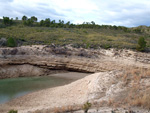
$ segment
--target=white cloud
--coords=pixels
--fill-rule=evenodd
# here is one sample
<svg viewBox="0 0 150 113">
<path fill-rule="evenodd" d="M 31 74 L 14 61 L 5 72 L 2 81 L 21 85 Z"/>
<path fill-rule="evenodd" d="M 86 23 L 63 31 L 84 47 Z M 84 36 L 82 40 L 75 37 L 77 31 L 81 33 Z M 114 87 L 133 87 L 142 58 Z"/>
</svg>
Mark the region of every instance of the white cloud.
<svg viewBox="0 0 150 113">
<path fill-rule="evenodd" d="M 66 21 L 70 21 L 74 23 L 81 23 L 85 21 L 94 21 L 99 24 L 107 24 L 116 25 L 131 26 L 146 25 L 150 25 L 150 21 L 149 23 L 150 17 L 150 1 L 148 0 L 112 0 L 114 1 L 106 0 L 1 0 L 0 3 L 0 17 L 5 16 L 14 17 L 14 18 L 19 16 L 20 20 L 23 15 L 32 16 L 36 16 L 40 19 L 50 18 L 53 19 L 57 20 L 62 19 Z"/>
</svg>

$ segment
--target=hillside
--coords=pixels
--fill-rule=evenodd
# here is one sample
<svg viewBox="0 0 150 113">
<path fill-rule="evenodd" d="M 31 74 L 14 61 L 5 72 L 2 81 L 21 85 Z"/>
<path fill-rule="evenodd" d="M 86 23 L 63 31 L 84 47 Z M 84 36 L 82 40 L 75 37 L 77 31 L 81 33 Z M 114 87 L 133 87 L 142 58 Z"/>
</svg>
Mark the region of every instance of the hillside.
<svg viewBox="0 0 150 113">
<path fill-rule="evenodd" d="M 18 46 L 23 45 L 48 45 L 53 44 L 61 46 L 67 45 L 71 44 L 72 46 L 77 48 L 81 47 L 86 48 L 93 48 L 95 49 L 101 47 L 106 49 L 111 48 L 116 48 L 121 49 L 119 48 L 136 49 L 139 37 L 144 37 L 147 43 L 147 48 L 149 51 L 150 47 L 150 28 L 146 26 L 141 26 L 133 28 L 128 28 L 120 26 L 98 25 L 94 25 L 87 23 L 89 24 L 73 25 L 71 27 L 71 23 L 67 28 L 67 23 L 60 27 L 59 26 L 55 27 L 52 26 L 48 27 L 42 26 L 38 26 L 39 22 L 35 23 L 31 26 L 29 26 L 23 25 L 21 20 L 15 20 L 12 26 L 1 26 L 0 29 L 0 41 L 2 37 L 7 39 L 10 37 L 14 38 L 17 42 Z M 2 20 L 0 20 L 0 25 L 2 25 Z M 59 22 L 58 24 L 55 25 L 59 25 Z"/>
</svg>

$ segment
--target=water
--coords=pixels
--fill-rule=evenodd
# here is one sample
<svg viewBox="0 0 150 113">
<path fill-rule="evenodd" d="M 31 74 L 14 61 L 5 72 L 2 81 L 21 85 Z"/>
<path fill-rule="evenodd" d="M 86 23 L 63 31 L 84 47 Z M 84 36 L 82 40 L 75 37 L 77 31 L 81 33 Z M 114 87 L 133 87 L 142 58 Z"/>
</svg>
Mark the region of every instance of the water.
<svg viewBox="0 0 150 113">
<path fill-rule="evenodd" d="M 55 76 L 57 77 L 53 76 L 43 76 L 45 77 L 41 76 L 43 77 L 28 77 L 16 78 L 4 79 L 0 80 L 0 104 L 4 103 L 13 99 L 17 97 L 22 96 L 28 93 L 42 89 L 51 88 L 49 87 L 54 87 L 67 84 L 73 81 L 74 81 L 76 80 L 72 79 L 65 77 L 66 78 Z M 71 76 L 70 74 L 69 76 Z"/>
</svg>

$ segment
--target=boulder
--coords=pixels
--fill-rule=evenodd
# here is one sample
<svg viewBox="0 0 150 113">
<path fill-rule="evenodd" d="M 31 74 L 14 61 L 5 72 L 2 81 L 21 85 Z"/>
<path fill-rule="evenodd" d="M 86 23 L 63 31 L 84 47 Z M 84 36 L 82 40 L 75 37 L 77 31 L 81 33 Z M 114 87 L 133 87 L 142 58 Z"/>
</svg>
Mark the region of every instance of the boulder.
<svg viewBox="0 0 150 113">
<path fill-rule="evenodd" d="M 5 46 L 6 46 L 7 42 L 7 39 L 5 38 L 1 38 L 0 41 L 0 47 Z"/>
</svg>

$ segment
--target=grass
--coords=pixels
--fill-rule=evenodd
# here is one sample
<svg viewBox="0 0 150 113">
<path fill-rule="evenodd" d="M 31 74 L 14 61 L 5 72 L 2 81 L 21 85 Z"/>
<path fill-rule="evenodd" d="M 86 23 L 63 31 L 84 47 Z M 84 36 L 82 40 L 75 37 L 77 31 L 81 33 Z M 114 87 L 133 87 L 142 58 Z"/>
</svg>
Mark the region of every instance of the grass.
<svg viewBox="0 0 150 113">
<path fill-rule="evenodd" d="M 127 88 L 126 89 L 125 91 L 121 92 L 120 93 L 120 94 L 115 97 L 112 98 L 112 97 L 107 100 L 103 100 L 99 102 L 96 102 L 92 103 L 93 107 L 97 108 L 97 109 L 101 107 L 105 107 L 107 106 L 111 107 L 115 109 L 116 108 L 124 108 L 128 109 L 132 107 L 139 107 L 150 110 L 150 86 L 149 82 L 150 80 L 150 70 L 146 69 L 136 68 L 128 68 L 126 69 L 125 69 L 124 73 L 120 75 L 117 76 L 119 82 L 121 81 L 123 83 L 123 87 Z"/>
<path fill-rule="evenodd" d="M 142 83 L 142 80 L 145 80 L 143 79 L 148 80 L 150 77 L 150 70 L 144 69 L 131 69 L 133 70 L 129 70 L 126 74 L 127 75 L 124 75 L 126 79 L 125 79 L 127 82 L 127 79 L 132 81 L 127 84 L 131 83 L 131 88 L 129 93 L 126 99 L 126 100 L 130 105 L 135 106 L 141 107 L 145 108 L 150 109 L 150 94 L 149 96 L 150 92 L 150 87 L 147 86 L 149 85 L 144 85 L 147 83 Z"/>
<path fill-rule="evenodd" d="M 71 44 L 75 47 L 92 48 L 96 48 L 100 47 L 107 48 L 111 47 L 118 48 L 123 48 L 136 49 L 138 38 L 146 34 L 131 32 L 125 32 L 121 30 L 116 30 L 100 28 L 98 29 L 74 28 L 59 28 L 39 27 L 30 27 L 24 26 L 20 24 L 21 25 L 7 27 L 5 28 L 0 28 L 0 38 L 2 38 L 3 37 L 9 39 L 7 38 L 12 37 L 23 42 L 23 45 L 27 45 L 44 44 L 48 45 L 53 43 L 56 45 L 66 45 Z M 150 47 L 150 37 L 146 35 L 146 39 L 148 47 Z"/>
<path fill-rule="evenodd" d="M 11 110 L 7 113 L 18 113 L 18 111 L 16 110 Z"/>
<path fill-rule="evenodd" d="M 119 107 L 117 106 L 133 106 L 140 107 L 148 109 L 150 109 L 150 94 L 149 96 L 150 92 L 150 88 L 148 84 L 147 86 L 146 80 L 147 81 L 147 83 L 150 78 L 150 70 L 146 69 L 136 68 L 132 68 L 130 69 L 126 69 L 126 71 L 121 75 L 120 80 L 121 81 L 124 83 L 124 87 L 127 87 L 127 91 L 125 93 L 124 91 L 125 95 L 126 96 L 122 96 L 122 94 L 120 94 L 121 98 L 117 100 L 116 99 L 112 99 L 115 101 L 111 102 L 111 105 Z M 110 103 L 109 101 L 108 103 Z"/>
</svg>

